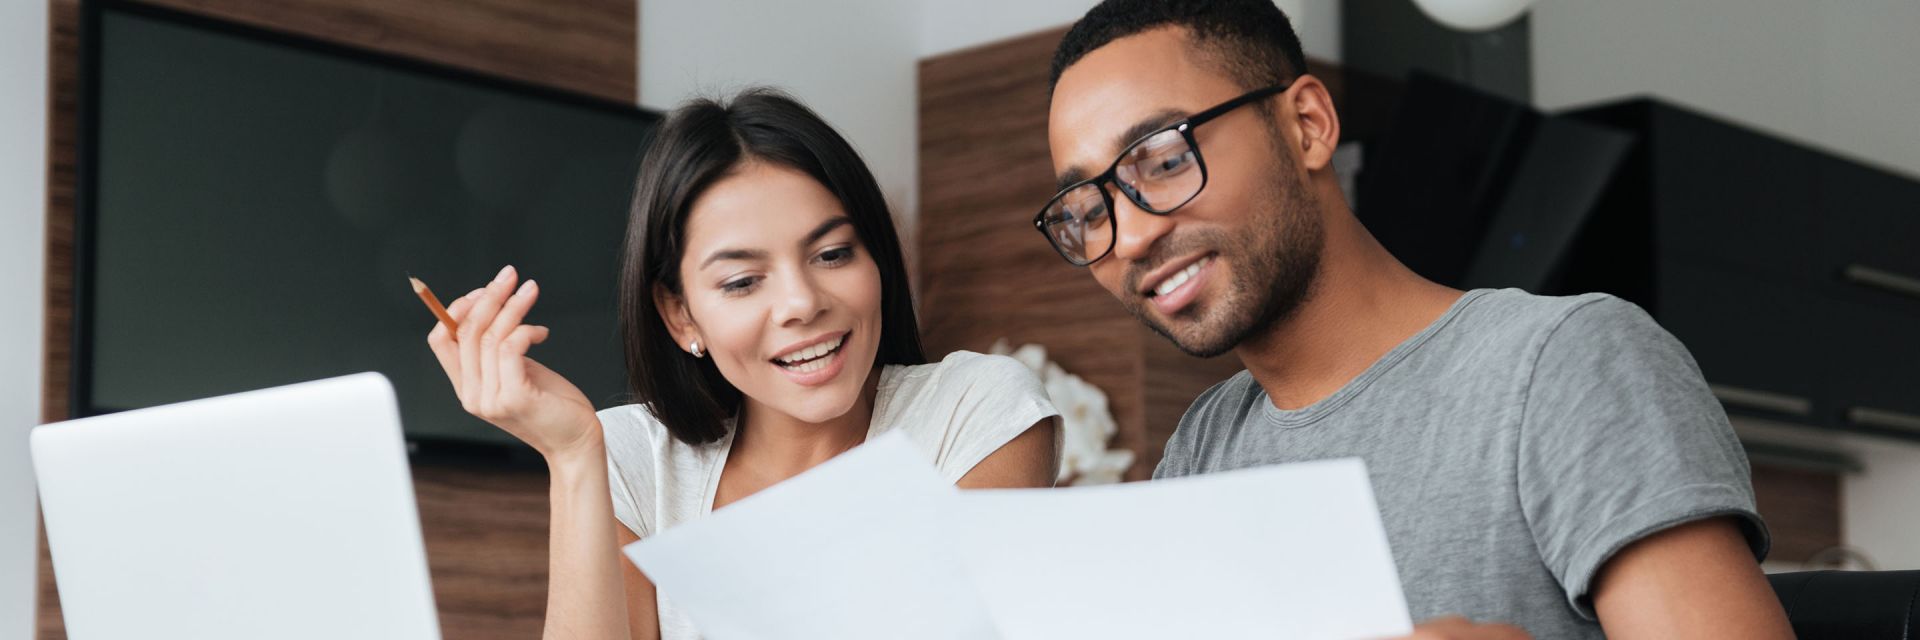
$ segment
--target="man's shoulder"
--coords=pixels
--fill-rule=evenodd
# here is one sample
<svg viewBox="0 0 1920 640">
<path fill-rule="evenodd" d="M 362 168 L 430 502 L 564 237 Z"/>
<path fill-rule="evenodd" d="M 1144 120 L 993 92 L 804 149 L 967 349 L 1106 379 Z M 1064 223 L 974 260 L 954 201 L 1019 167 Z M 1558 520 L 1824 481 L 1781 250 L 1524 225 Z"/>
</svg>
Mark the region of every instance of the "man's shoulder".
<svg viewBox="0 0 1920 640">
<path fill-rule="evenodd" d="M 1572 358 L 1586 360 L 1617 358 L 1631 360 L 1639 356 L 1656 355 L 1665 359 L 1685 352 L 1685 348 L 1658 324 L 1652 316 L 1638 305 L 1610 294 L 1591 293 L 1569 296 L 1540 296 L 1513 289 L 1489 291 L 1476 305 L 1474 325 L 1484 333 L 1500 335 L 1521 346 L 1534 359 Z"/>
<path fill-rule="evenodd" d="M 1512 288 L 1506 289 L 1478 290 L 1468 293 L 1477 297 L 1463 310 L 1462 320 L 1483 327 L 1498 327 L 1511 331 L 1531 333 L 1551 332 L 1571 317 L 1594 315 L 1596 311 L 1602 314 L 1615 315 L 1640 309 L 1631 303 L 1607 293 L 1590 293 L 1562 296 L 1540 295 Z"/>
<path fill-rule="evenodd" d="M 1213 385 L 1196 397 L 1182 416 L 1176 431 L 1193 432 L 1197 430 L 1239 423 L 1245 419 L 1250 409 L 1264 394 L 1264 390 L 1257 382 L 1249 371 L 1243 369 L 1235 375 Z"/>
<path fill-rule="evenodd" d="M 1582 350 L 1619 342 L 1660 342 L 1666 335 L 1644 310 L 1632 303 L 1607 293 L 1593 293 L 1565 296 L 1536 295 L 1516 289 L 1470 291 L 1472 298 L 1458 310 L 1438 339 L 1443 360 L 1457 364 L 1461 359 L 1486 361 L 1508 371 L 1516 364 L 1534 362 L 1548 346 Z M 1425 350 L 1433 354 L 1433 345 Z"/>
</svg>

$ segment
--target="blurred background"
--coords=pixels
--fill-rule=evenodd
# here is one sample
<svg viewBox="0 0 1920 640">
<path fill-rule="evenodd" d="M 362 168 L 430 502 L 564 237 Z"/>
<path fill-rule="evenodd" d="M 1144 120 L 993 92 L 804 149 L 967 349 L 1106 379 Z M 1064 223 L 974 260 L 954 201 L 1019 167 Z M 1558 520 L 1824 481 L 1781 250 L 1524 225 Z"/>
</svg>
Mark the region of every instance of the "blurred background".
<svg viewBox="0 0 1920 640">
<path fill-rule="evenodd" d="M 1192 360 L 1140 326 L 1083 272 L 1060 261 L 1027 222 L 1053 188 L 1045 134 L 1047 63 L 1060 36 L 1090 0 L 274 0 L 24 0 L 0 6 L 0 297 L 0 574 L 0 637 L 65 637 L 36 522 L 27 426 L 364 370 L 382 371 L 399 389 L 442 625 L 448 638 L 532 637 L 544 612 L 546 479 L 536 457 L 459 410 L 419 336 L 432 324 L 401 279 L 411 272 L 452 299 L 509 261 L 550 286 L 537 317 L 557 330 L 541 356 L 605 407 L 623 402 L 612 270 L 638 150 L 661 113 L 687 98 L 771 83 L 809 103 L 853 141 L 879 178 L 903 232 L 929 351 L 1010 349 L 1041 372 L 1070 420 L 1069 483 L 1146 479 L 1191 398 L 1240 368 L 1231 358 Z M 1389 249 L 1422 274 L 1455 287 L 1517 287 L 1544 294 L 1608 291 L 1643 306 L 1690 348 L 1747 446 L 1761 509 L 1776 537 L 1768 568 L 1920 569 L 1920 323 L 1920 76 L 1911 72 L 1920 5 L 1907 0 L 1785 1 L 1281 0 L 1344 120 L 1338 172 L 1358 215 Z"/>
</svg>

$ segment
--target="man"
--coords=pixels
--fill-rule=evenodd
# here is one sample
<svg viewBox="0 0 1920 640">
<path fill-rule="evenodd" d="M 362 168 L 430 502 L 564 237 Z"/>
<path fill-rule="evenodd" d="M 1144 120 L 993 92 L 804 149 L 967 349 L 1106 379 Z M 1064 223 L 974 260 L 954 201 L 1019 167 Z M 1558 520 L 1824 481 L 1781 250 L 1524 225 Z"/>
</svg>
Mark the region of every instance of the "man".
<svg viewBox="0 0 1920 640">
<path fill-rule="evenodd" d="M 1064 258 L 1081 265 L 1141 320 L 1193 356 L 1235 352 L 1248 369 L 1204 393 L 1182 419 L 1154 476 L 1161 478 L 1312 459 L 1358 456 L 1367 461 L 1412 613 L 1425 637 L 1521 637 L 1510 625 L 1475 625 L 1466 619 L 1505 622 L 1545 638 L 1792 637 L 1782 611 L 1757 565 L 1768 541 L 1756 512 L 1744 454 L 1688 353 L 1639 308 L 1611 296 L 1541 297 L 1514 290 L 1458 292 L 1410 272 L 1374 240 L 1345 204 L 1329 162 L 1341 131 L 1325 85 L 1305 72 L 1304 55 L 1287 19 L 1270 0 L 1109 0 L 1094 8 L 1065 35 L 1054 60 L 1048 139 L 1062 190 L 1035 220 Z"/>
</svg>

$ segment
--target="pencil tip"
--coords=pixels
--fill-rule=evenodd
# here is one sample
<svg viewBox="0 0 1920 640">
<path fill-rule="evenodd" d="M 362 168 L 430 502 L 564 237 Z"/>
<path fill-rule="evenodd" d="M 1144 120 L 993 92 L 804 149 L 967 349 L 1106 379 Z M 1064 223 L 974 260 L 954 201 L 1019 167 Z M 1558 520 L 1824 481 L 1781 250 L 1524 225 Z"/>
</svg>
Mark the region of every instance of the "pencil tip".
<svg viewBox="0 0 1920 640">
<path fill-rule="evenodd" d="M 408 278 L 412 287 L 415 291 L 417 293 L 425 289 L 426 285 L 418 279 L 409 275 Z"/>
</svg>

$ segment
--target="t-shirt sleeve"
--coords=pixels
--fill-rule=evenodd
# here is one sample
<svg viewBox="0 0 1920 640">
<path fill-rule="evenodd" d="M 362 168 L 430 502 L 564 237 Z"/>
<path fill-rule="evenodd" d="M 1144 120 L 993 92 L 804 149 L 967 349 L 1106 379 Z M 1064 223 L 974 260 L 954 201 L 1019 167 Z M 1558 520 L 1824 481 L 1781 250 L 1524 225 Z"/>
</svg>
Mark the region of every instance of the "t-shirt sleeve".
<svg viewBox="0 0 1920 640">
<path fill-rule="evenodd" d="M 1058 415 L 1039 378 L 1024 365 L 1010 357 L 969 353 L 955 353 L 945 360 L 946 369 L 936 381 L 950 409 L 936 465 L 949 482 L 956 482 L 985 458 L 1042 420 Z M 1059 437 L 1057 433 L 1054 472 L 1058 471 Z"/>
<path fill-rule="evenodd" d="M 1593 299 L 1572 311 L 1543 341 L 1525 397 L 1517 469 L 1521 505 L 1539 550 L 1576 611 L 1586 619 L 1595 619 L 1589 590 L 1598 571 L 1621 548 L 1646 536 L 1683 523 L 1716 516 L 1731 516 L 1738 522 L 1757 560 L 1765 557 L 1769 536 L 1756 511 L 1746 455 L 1694 362 L 1682 345 L 1636 305 L 1608 296 Z"/>
<path fill-rule="evenodd" d="M 606 445 L 609 485 L 615 518 L 638 537 L 645 538 L 654 530 L 652 518 L 654 471 L 654 431 L 651 416 L 639 407 L 630 405 L 598 411 Z"/>
</svg>

